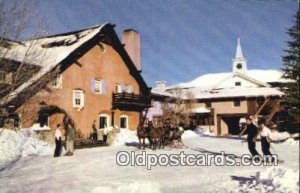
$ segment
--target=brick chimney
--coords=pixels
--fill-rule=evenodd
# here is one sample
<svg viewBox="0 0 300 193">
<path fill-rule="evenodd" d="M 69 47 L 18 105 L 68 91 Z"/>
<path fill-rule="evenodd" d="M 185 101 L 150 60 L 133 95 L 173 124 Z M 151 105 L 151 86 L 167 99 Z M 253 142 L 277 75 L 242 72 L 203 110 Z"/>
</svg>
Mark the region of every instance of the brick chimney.
<svg viewBox="0 0 300 193">
<path fill-rule="evenodd" d="M 122 36 L 122 43 L 125 44 L 125 49 L 139 72 L 143 71 L 142 70 L 141 66 L 140 47 L 140 36 L 138 32 L 132 29 L 125 29 Z"/>
</svg>

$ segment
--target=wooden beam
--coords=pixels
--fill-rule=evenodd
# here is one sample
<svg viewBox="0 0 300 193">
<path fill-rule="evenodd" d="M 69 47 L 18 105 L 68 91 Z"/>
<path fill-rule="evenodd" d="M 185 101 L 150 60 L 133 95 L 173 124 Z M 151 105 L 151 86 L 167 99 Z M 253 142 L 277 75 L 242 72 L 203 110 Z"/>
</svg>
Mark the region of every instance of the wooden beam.
<svg viewBox="0 0 300 193">
<path fill-rule="evenodd" d="M 73 62 L 80 67 L 82 67 L 82 64 L 77 61 Z"/>
<path fill-rule="evenodd" d="M 269 123 L 272 119 L 275 114 L 278 110 L 280 105 L 280 101 L 278 100 L 277 100 L 274 106 L 273 106 L 271 111 L 269 115 L 268 116 L 267 121 L 266 119 L 266 123 Z"/>
<path fill-rule="evenodd" d="M 270 98 L 267 98 L 264 102 L 259 108 L 257 112 L 255 114 L 253 118 L 253 119 L 257 118 L 259 114 L 265 106 L 270 100 Z"/>
</svg>

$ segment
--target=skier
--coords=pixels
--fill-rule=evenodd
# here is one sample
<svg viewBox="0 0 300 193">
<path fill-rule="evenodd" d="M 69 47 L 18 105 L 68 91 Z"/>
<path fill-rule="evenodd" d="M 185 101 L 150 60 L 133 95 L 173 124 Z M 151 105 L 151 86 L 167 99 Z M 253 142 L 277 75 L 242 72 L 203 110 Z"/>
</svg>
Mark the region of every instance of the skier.
<svg viewBox="0 0 300 193">
<path fill-rule="evenodd" d="M 255 137 L 257 136 L 258 132 L 258 128 L 253 124 L 252 119 L 249 115 L 246 119 L 246 124 L 244 128 L 240 133 L 239 136 L 243 135 L 246 131 L 247 135 L 247 138 L 248 148 L 253 158 L 255 155 L 256 157 L 260 155 L 259 154 L 256 149 L 255 146 Z"/>
<path fill-rule="evenodd" d="M 271 132 L 269 128 L 265 126 L 265 117 L 264 119 L 263 117 L 259 119 L 258 123 L 260 131 L 259 134 L 261 138 L 261 143 L 262 151 L 265 157 L 266 156 L 270 156 L 272 155 L 270 151 L 270 144 L 272 141 L 271 136 Z"/>
<path fill-rule="evenodd" d="M 57 124 L 57 127 L 55 131 L 55 142 L 56 146 L 55 148 L 54 157 L 59 157 L 61 154 L 62 149 L 62 145 L 61 136 L 62 136 L 61 129 L 61 125 L 59 124 Z"/>
</svg>

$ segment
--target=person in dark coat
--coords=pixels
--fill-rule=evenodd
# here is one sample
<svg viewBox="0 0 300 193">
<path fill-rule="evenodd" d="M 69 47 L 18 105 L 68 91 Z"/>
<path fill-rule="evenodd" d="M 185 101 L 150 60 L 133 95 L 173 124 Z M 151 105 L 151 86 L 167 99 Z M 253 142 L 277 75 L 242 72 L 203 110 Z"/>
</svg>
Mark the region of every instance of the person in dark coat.
<svg viewBox="0 0 300 193">
<path fill-rule="evenodd" d="M 67 125 L 67 129 L 66 144 L 66 154 L 64 155 L 71 156 L 72 156 L 74 151 L 74 147 L 75 135 L 75 130 L 74 125 L 72 121 L 69 121 L 71 122 Z"/>
<path fill-rule="evenodd" d="M 57 127 L 55 131 L 55 142 L 56 146 L 55 148 L 54 157 L 58 157 L 61 156 L 62 148 L 62 141 L 61 137 L 62 137 L 61 129 L 61 125 L 59 124 L 57 124 Z"/>
<path fill-rule="evenodd" d="M 97 133 L 96 122 L 94 119 L 92 127 L 92 140 L 97 142 L 98 138 Z"/>
<path fill-rule="evenodd" d="M 246 124 L 244 128 L 240 133 L 239 135 L 241 136 L 242 135 L 245 133 L 247 134 L 247 138 L 248 148 L 252 156 L 252 157 L 257 156 L 259 156 L 259 154 L 256 149 L 255 139 L 258 134 L 258 128 L 253 124 L 252 119 L 251 117 L 247 117 L 246 120 Z"/>
</svg>

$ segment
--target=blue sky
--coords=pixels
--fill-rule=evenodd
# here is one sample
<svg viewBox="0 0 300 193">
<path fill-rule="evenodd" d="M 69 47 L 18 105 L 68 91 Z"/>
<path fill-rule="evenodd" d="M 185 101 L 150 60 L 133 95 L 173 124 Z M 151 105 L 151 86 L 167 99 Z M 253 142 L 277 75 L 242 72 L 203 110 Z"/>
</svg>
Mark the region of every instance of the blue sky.
<svg viewBox="0 0 300 193">
<path fill-rule="evenodd" d="M 77 30 L 109 22 L 116 25 L 115 29 L 120 36 L 124 29 L 132 28 L 140 32 L 141 36 L 143 75 L 149 86 L 153 86 L 155 80 L 166 80 L 169 85 L 191 80 L 203 74 L 219 72 L 231 71 L 231 62 L 235 52 L 237 38 L 240 37 L 244 54 L 248 60 L 248 69 L 266 69 L 273 68 L 278 69 L 282 66 L 281 57 L 286 46 L 285 42 L 289 39 L 285 30 L 293 25 L 294 16 L 297 10 L 297 0 L 275 1 L 268 0 L 262 1 L 248 0 L 160 0 L 73 0 L 48 0 L 39 2 L 38 13 L 45 21 L 51 30 L 51 34 L 55 34 Z"/>
</svg>

